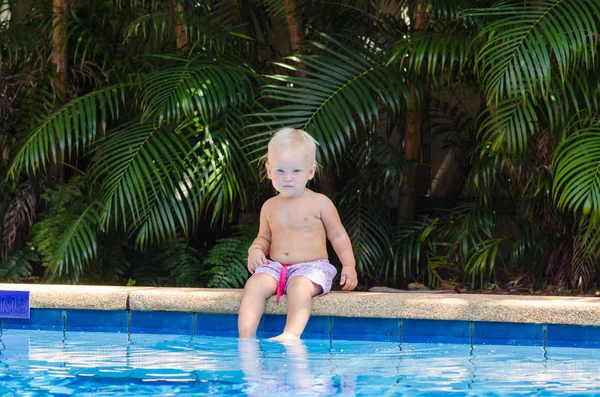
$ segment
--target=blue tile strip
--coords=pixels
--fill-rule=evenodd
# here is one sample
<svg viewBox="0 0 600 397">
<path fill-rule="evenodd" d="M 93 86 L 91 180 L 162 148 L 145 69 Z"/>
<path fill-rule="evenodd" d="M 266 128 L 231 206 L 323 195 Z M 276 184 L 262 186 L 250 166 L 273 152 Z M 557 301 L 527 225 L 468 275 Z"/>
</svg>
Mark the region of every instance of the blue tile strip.
<svg viewBox="0 0 600 397">
<path fill-rule="evenodd" d="M 178 312 L 156 311 L 149 312 L 139 311 L 131 311 L 130 330 L 131 333 L 161 333 L 184 334 L 194 335 L 194 313 L 184 312 Z"/>
<path fill-rule="evenodd" d="M 26 329 L 49 330 L 63 330 L 64 328 L 63 309 L 30 309 L 30 319 L 21 319 L 7 318 L 2 320 L 2 327 L 8 329 Z"/>
<path fill-rule="evenodd" d="M 400 341 L 400 319 L 378 318 L 364 318 L 342 317 L 332 317 L 332 326 L 331 335 L 332 339 L 370 340 L 385 341 Z"/>
<path fill-rule="evenodd" d="M 513 345 L 544 346 L 544 329 L 542 324 L 522 323 L 511 323 L 508 327 L 506 323 L 486 322 L 473 322 L 473 344 L 492 344 Z"/>
<path fill-rule="evenodd" d="M 380 318 L 362 318 L 330 316 L 312 316 L 308 323 L 302 338 L 390 341 L 405 343 L 421 342 L 454 343 L 477 345 L 493 344 L 508 345 L 594 347 L 600 347 L 600 326 L 517 323 L 510 323 Z M 158 311 L 150 312 L 123 310 L 108 311 L 75 309 L 37 309 L 30 309 L 30 319 L 6 318 L 0 319 L 0 329 L 27 329 L 81 331 L 102 331 L 132 333 L 171 333 L 237 337 L 237 314 L 220 314 Z M 258 338 L 275 336 L 282 332 L 285 322 L 285 315 L 265 315 L 261 320 L 257 333 Z"/>
<path fill-rule="evenodd" d="M 448 321 L 432 320 L 410 319 L 402 319 L 402 343 L 409 343 L 420 342 L 433 343 L 437 342 L 442 343 L 463 343 L 467 344 L 471 342 L 471 323 L 467 321 Z"/>
<path fill-rule="evenodd" d="M 114 332 L 129 332 L 128 325 L 128 314 L 126 310 L 119 310 L 111 311 L 76 309 L 71 309 L 66 311 L 66 318 L 65 327 L 66 331 L 91 331 Z"/>
<path fill-rule="evenodd" d="M 596 326 L 564 325 L 554 324 L 548 324 L 547 329 L 546 346 L 577 346 L 586 347 L 584 346 L 596 347 L 600 346 L 600 327 Z"/>
</svg>

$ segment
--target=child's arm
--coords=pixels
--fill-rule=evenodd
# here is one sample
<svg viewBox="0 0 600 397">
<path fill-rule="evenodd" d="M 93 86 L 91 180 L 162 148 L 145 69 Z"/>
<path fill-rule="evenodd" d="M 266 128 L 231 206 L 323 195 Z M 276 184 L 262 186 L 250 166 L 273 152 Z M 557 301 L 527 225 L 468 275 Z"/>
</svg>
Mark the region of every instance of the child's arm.
<svg viewBox="0 0 600 397">
<path fill-rule="evenodd" d="M 248 250 L 248 270 L 253 274 L 256 268 L 267 263 L 266 255 L 270 252 L 271 232 L 266 216 L 266 202 L 261 209 L 259 231 L 258 235 L 254 241 L 250 246 Z"/>
<path fill-rule="evenodd" d="M 326 229 L 327 237 L 331 243 L 336 253 L 342 264 L 342 269 L 340 283 L 345 291 L 353 290 L 358 285 L 355 260 L 350 239 L 345 229 L 342 224 L 337 210 L 331 200 L 325 196 L 321 196 L 321 219 Z"/>
</svg>

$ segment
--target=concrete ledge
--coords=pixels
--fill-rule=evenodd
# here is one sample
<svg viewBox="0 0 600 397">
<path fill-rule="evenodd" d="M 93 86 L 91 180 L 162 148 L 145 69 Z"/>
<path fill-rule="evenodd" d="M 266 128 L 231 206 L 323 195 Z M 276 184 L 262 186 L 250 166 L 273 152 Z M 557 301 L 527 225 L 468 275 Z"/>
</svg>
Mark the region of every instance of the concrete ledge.
<svg viewBox="0 0 600 397">
<path fill-rule="evenodd" d="M 0 290 L 11 290 L 30 291 L 30 308 L 53 308 L 76 309 L 109 310 L 126 310 L 128 298 L 131 288 L 127 287 L 99 286 L 84 286 L 62 285 L 38 284 L 6 284 L 0 283 Z"/>
<path fill-rule="evenodd" d="M 313 316 L 369 317 L 445 320 L 588 325 L 600 325 L 600 298 L 590 297 L 557 297 L 468 294 L 393 293 L 371 292 L 357 293 L 332 292 L 326 296 L 314 298 Z M 237 313 L 242 293 L 239 289 L 152 288 L 140 287 L 84 286 L 27 284 L 0 284 L 0 290 L 21 290 L 30 291 L 31 308 L 52 308 L 106 310 L 163 311 L 218 313 Z M 285 296 L 279 305 L 272 298 L 268 300 L 265 312 L 269 314 L 285 314 L 287 307 Z"/>
</svg>

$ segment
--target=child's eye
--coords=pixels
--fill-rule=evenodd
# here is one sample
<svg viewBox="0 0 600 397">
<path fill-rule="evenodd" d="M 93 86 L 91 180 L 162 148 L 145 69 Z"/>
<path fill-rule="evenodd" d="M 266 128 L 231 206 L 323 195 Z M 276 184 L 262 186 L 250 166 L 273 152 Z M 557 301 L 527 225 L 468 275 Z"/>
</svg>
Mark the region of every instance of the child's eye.
<svg viewBox="0 0 600 397">
<path fill-rule="evenodd" d="M 300 169 L 296 169 L 292 172 L 296 173 L 300 173 L 302 171 Z"/>
<path fill-rule="evenodd" d="M 281 169 L 276 169 L 276 172 L 281 173 L 285 172 Z"/>
</svg>

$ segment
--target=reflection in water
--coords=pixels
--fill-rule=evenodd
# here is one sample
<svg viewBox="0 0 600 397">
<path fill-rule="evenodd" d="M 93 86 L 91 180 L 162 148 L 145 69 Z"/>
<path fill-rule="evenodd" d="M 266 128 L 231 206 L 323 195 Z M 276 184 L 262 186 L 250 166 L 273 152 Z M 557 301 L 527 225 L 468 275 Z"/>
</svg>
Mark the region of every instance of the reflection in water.
<svg viewBox="0 0 600 397">
<path fill-rule="evenodd" d="M 0 396 L 26 396 L 70 394 L 81 395 L 94 389 L 94 396 L 117 396 L 164 395 L 280 397 L 297 396 L 354 396 L 377 397 L 384 395 L 403 396 L 438 395 L 600 395 L 600 350 L 592 348 L 541 347 L 428 343 L 406 343 L 327 340 L 290 341 L 285 343 L 256 339 L 239 340 L 235 338 L 174 335 L 92 333 L 67 332 L 66 339 L 61 332 L 8 330 L 0 335 Z"/>
<path fill-rule="evenodd" d="M 327 372 L 327 367 L 322 367 L 322 372 L 315 372 L 317 368 L 314 364 L 315 357 L 310 359 L 306 344 L 302 340 L 276 341 L 249 339 L 240 339 L 238 343 L 238 352 L 246 386 L 245 390 L 248 396 L 268 396 L 274 393 L 281 395 L 308 396 L 323 396 L 335 394 L 332 375 Z"/>
</svg>

